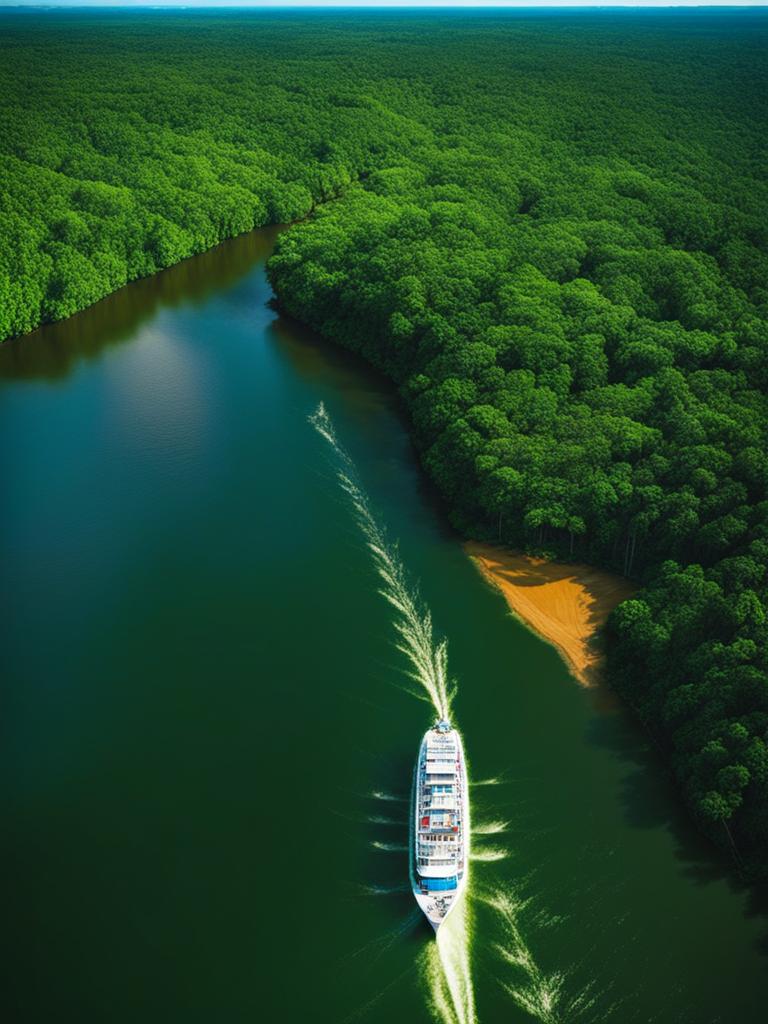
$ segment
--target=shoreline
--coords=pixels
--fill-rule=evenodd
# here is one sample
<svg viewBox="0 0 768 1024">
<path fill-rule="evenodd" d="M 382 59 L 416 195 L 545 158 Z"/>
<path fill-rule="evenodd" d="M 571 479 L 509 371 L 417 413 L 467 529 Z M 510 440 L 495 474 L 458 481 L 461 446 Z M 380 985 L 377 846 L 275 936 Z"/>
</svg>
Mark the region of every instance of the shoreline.
<svg viewBox="0 0 768 1024">
<path fill-rule="evenodd" d="M 465 542 L 464 549 L 485 580 L 503 596 L 512 614 L 558 651 L 574 678 L 585 688 L 595 688 L 601 681 L 603 656 L 597 642 L 599 632 L 613 609 L 636 592 L 637 588 L 625 578 L 585 564 L 554 562 L 479 542 Z"/>
</svg>

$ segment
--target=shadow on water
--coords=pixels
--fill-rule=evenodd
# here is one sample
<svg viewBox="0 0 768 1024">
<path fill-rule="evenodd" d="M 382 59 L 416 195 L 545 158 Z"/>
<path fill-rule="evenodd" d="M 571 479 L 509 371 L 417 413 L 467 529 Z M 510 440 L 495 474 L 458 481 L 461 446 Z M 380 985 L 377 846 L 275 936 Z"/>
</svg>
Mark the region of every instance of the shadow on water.
<svg viewBox="0 0 768 1024">
<path fill-rule="evenodd" d="M 94 359 L 104 350 L 134 338 L 138 328 L 155 317 L 160 309 L 201 304 L 217 292 L 233 286 L 269 255 L 282 226 L 271 226 L 244 234 L 149 277 L 131 282 L 88 308 L 64 320 L 44 325 L 30 333 L 8 341 L 0 347 L 0 378 L 39 380 L 63 379 L 82 360 Z"/>
<path fill-rule="evenodd" d="M 760 919 L 763 933 L 756 942 L 756 949 L 768 957 L 768 884 L 751 882 L 740 875 L 731 857 L 716 847 L 695 828 L 690 817 L 680 803 L 680 797 L 669 773 L 663 768 L 659 753 L 639 730 L 617 698 L 617 707 L 623 713 L 594 716 L 591 720 L 586 734 L 589 743 L 613 754 L 628 769 L 621 781 L 620 802 L 625 820 L 630 827 L 645 830 L 663 828 L 671 837 L 674 844 L 674 856 L 681 868 L 681 874 L 697 886 L 719 883 L 727 886 L 731 895 L 743 897 L 745 919 Z"/>
</svg>

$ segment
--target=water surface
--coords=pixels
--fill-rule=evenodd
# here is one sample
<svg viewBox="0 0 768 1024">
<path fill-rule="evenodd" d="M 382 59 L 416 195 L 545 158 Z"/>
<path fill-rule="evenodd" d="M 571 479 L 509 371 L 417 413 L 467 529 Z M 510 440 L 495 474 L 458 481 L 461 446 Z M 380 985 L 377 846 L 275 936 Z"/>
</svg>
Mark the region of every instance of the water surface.
<svg viewBox="0 0 768 1024">
<path fill-rule="evenodd" d="M 685 822 L 645 739 L 622 714 L 573 683 L 555 652 L 517 624 L 467 560 L 419 472 L 396 401 L 387 383 L 350 357 L 275 314 L 263 270 L 275 231 L 247 235 L 145 282 L 137 282 L 82 314 L 0 348 L 0 415 L 3 443 L 2 628 L 3 689 L 0 800 L 3 828 L 3 1020 L 102 1022 L 425 1021 L 431 1018 L 430 933 L 406 891 L 406 804 L 412 761 L 431 710 L 403 689 L 403 659 L 394 648 L 391 611 L 378 594 L 370 556 L 334 476 L 333 460 L 306 417 L 324 401 L 375 508 L 449 644 L 449 663 L 459 685 L 455 707 L 475 778 L 490 783 L 472 788 L 475 849 L 466 945 L 478 1021 L 762 1022 L 768 993 L 765 905 L 732 882 Z"/>
</svg>

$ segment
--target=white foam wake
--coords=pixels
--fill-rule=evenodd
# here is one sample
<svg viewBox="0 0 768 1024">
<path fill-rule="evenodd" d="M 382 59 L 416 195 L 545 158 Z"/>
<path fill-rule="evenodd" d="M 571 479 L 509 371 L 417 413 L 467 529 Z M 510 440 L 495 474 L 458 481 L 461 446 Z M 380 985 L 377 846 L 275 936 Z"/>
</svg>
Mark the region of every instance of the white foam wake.
<svg viewBox="0 0 768 1024">
<path fill-rule="evenodd" d="M 588 987 L 572 1000 L 564 997 L 564 976 L 560 973 L 546 974 L 537 963 L 522 930 L 521 917 L 528 903 L 513 890 L 496 887 L 488 894 L 471 890 L 468 876 L 465 897 L 459 901 L 439 930 L 435 942 L 426 946 L 422 961 L 432 1012 L 441 1024 L 478 1024 L 470 960 L 473 903 L 479 898 L 492 909 L 501 939 L 494 945 L 506 970 L 498 981 L 517 1006 L 544 1024 L 559 1024 L 582 1017 L 595 1006 L 594 994 Z M 388 540 L 386 532 L 375 516 L 352 459 L 338 439 L 328 414 L 322 402 L 309 420 L 330 447 L 336 459 L 336 476 L 349 501 L 379 577 L 379 591 L 393 609 L 396 646 L 406 656 L 410 678 L 418 684 L 415 695 L 431 703 L 439 717 L 448 719 L 455 688 L 448 676 L 446 641 L 435 639 L 431 617 L 408 580 L 396 546 Z M 498 862 L 508 855 L 504 849 L 484 844 L 473 844 L 468 860 L 476 862 Z M 467 830 L 469 836 L 488 837 L 510 831 L 510 821 L 494 820 Z M 376 790 L 369 795 L 384 802 L 405 803 L 408 797 Z M 415 922 L 413 915 L 383 940 L 386 948 Z M 503 776 L 468 781 L 472 788 L 502 785 Z M 405 848 L 392 842 L 374 841 L 375 850 L 401 853 Z M 389 890 L 369 887 L 369 895 L 382 895 Z M 390 820 L 377 818 L 376 823 L 395 824 Z M 478 864 L 478 872 L 493 870 Z M 409 814 L 409 832 L 414 826 Z"/>
<path fill-rule="evenodd" d="M 384 852 L 395 852 L 399 853 L 406 852 L 408 848 L 403 844 L 392 843 L 375 840 L 371 842 L 372 848 Z"/>
<path fill-rule="evenodd" d="M 482 836 L 503 834 L 510 830 L 511 824 L 509 821 L 495 820 L 473 826 L 473 836 L 481 835 Z"/>
<path fill-rule="evenodd" d="M 379 790 L 372 790 L 369 795 L 373 799 L 390 802 L 407 803 L 407 797 L 402 796 Z"/>
<path fill-rule="evenodd" d="M 446 640 L 435 638 L 429 610 L 423 607 L 414 588 L 410 586 L 395 545 L 388 541 L 385 531 L 375 516 L 352 459 L 338 439 L 329 416 L 322 402 L 309 420 L 330 446 L 337 460 L 336 474 L 341 487 L 350 500 L 355 517 L 372 557 L 380 582 L 379 591 L 395 611 L 394 626 L 397 636 L 397 648 L 407 657 L 410 677 L 421 689 L 414 694 L 430 702 L 441 719 L 449 719 L 454 687 L 448 677 Z M 476 1024 L 477 1020 L 470 963 L 468 902 L 466 896 L 454 907 L 446 921 L 440 928 L 435 941 L 426 947 L 423 961 L 432 1011 L 443 1024 Z M 372 844 L 378 851 L 402 850 L 394 844 L 377 841 Z M 400 800 L 392 794 L 376 791 L 371 796 L 384 800 Z M 470 836 L 470 824 L 468 820 L 466 833 Z M 409 815 L 409 831 L 414 826 Z"/>
<path fill-rule="evenodd" d="M 521 929 L 520 918 L 528 902 L 521 899 L 512 891 L 497 890 L 483 899 L 497 914 L 503 930 L 503 940 L 495 946 L 505 964 L 514 968 L 515 979 L 508 982 L 500 979 L 503 987 L 519 1007 L 544 1024 L 559 1024 L 563 1019 L 560 1012 L 560 1004 L 564 979 L 560 973 L 546 975 L 539 967 Z"/>
<path fill-rule="evenodd" d="M 487 847 L 473 850 L 470 856 L 473 861 L 484 862 L 497 862 L 505 859 L 508 855 L 505 850 L 495 847 Z"/>
<path fill-rule="evenodd" d="M 501 785 L 503 780 L 498 777 L 491 777 L 491 778 L 475 780 L 470 781 L 470 786 L 473 788 Z"/>
<path fill-rule="evenodd" d="M 477 1024 L 477 1019 L 469 953 L 470 945 L 470 908 L 466 898 L 460 901 L 440 927 L 435 942 L 430 944 L 425 951 L 425 972 L 433 1015 L 444 1024 Z"/>
</svg>

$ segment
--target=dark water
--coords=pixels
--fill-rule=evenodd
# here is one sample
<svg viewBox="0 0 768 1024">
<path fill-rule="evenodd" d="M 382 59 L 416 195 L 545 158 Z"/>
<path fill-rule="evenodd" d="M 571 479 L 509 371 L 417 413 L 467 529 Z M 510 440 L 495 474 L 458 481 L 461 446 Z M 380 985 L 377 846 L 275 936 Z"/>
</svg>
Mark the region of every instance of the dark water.
<svg viewBox="0 0 768 1024">
<path fill-rule="evenodd" d="M 3 870 L 3 1020 L 102 1022 L 427 1021 L 439 971 L 430 931 L 400 887 L 407 879 L 405 804 L 371 795 L 407 796 L 412 759 L 431 710 L 405 692 L 388 609 L 377 593 L 368 554 L 334 478 L 329 451 L 306 418 L 324 400 L 372 498 L 449 644 L 451 670 L 460 683 L 455 712 L 465 737 L 474 778 L 499 782 L 472 789 L 473 823 L 508 822 L 507 831 L 477 837 L 474 863 L 466 946 L 457 935 L 446 953 L 460 1022 L 496 1021 L 749 1022 L 764 1020 L 768 986 L 766 909 L 753 894 L 737 890 L 680 817 L 643 737 L 603 699 L 578 689 L 553 651 L 514 622 L 465 557 L 422 481 L 390 388 L 358 363 L 275 316 L 262 269 L 275 232 L 251 235 L 123 291 L 75 318 L 0 349 L 0 419 L 3 441 L 0 803 Z"/>
</svg>

